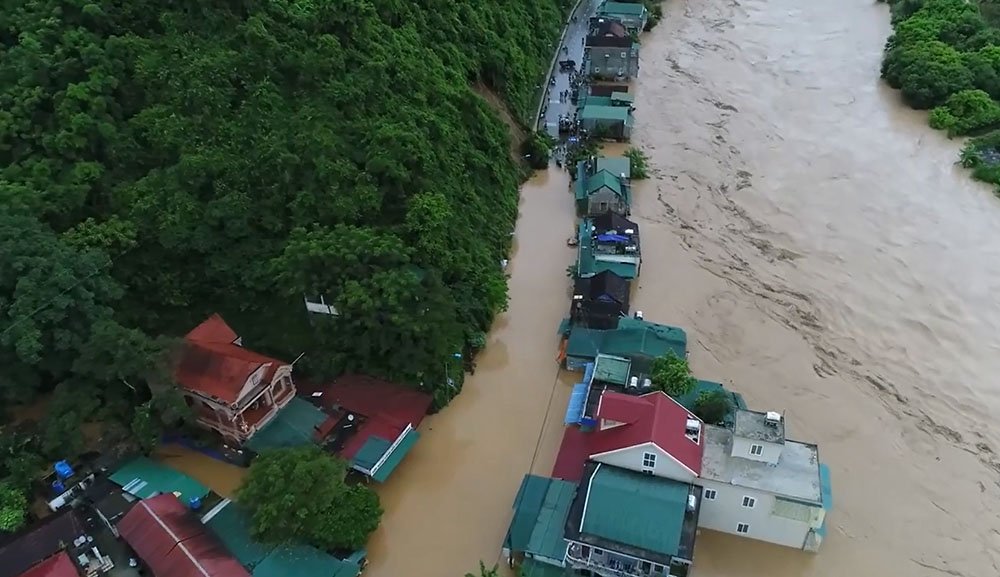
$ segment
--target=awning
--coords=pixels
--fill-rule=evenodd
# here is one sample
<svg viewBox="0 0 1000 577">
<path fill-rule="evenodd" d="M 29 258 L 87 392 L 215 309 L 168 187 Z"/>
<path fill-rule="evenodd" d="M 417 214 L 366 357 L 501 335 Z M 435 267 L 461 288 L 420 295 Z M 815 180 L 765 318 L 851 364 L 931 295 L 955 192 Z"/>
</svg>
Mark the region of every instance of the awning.
<svg viewBox="0 0 1000 577">
<path fill-rule="evenodd" d="M 574 385 L 567 407 L 564 423 L 567 425 L 578 424 L 582 418 L 585 407 L 589 386 L 588 382 L 584 382 Z"/>
<path fill-rule="evenodd" d="M 391 448 L 382 463 L 376 466 L 371 475 L 373 479 L 379 482 L 384 482 L 395 469 L 402 461 L 418 440 L 420 435 L 415 429 L 410 428 L 403 434 L 402 438 L 395 446 Z"/>
<path fill-rule="evenodd" d="M 379 482 L 384 482 L 401 462 L 418 440 L 420 435 L 412 426 L 408 426 L 393 443 L 377 436 L 369 437 L 358 451 L 353 460 L 354 468 Z"/>
</svg>

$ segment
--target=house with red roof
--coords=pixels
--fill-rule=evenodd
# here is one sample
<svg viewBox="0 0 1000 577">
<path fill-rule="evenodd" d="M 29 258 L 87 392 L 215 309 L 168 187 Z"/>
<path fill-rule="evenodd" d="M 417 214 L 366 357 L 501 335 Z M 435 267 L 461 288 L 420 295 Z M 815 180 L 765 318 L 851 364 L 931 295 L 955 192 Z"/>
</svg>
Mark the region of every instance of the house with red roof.
<svg viewBox="0 0 1000 577">
<path fill-rule="evenodd" d="M 597 409 L 597 425 L 591 432 L 575 427 L 567 427 L 553 473 L 554 477 L 572 481 L 580 481 L 587 460 L 688 483 L 693 482 L 700 474 L 704 449 L 702 421 L 665 393 L 657 391 L 635 396 L 608 390 L 600 396 Z"/>
<path fill-rule="evenodd" d="M 228 442 L 241 445 L 272 420 L 278 412 L 294 398 L 296 390 L 292 377 L 292 364 L 244 348 L 240 336 L 216 313 L 186 334 L 174 371 L 175 379 L 182 389 L 186 402 L 193 410 L 200 425 L 218 433 Z"/>
</svg>

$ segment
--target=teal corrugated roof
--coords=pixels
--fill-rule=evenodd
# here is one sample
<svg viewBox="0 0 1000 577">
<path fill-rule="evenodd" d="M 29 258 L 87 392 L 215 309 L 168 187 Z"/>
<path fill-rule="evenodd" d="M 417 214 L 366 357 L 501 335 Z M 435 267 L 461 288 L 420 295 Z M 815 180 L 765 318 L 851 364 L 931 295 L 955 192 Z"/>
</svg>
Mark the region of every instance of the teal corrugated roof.
<svg viewBox="0 0 1000 577">
<path fill-rule="evenodd" d="M 201 498 L 209 493 L 209 489 L 194 479 L 180 472 L 145 457 L 139 457 L 124 464 L 108 477 L 111 481 L 123 487 L 125 491 L 144 500 L 157 494 L 180 493 L 179 501 L 186 504 L 191 498 Z"/>
<path fill-rule="evenodd" d="M 561 561 L 565 556 L 567 543 L 564 538 L 566 519 L 576 491 L 576 485 L 562 480 L 550 479 L 546 494 L 532 531 L 526 552 L 536 556 L 540 556 Z"/>
<path fill-rule="evenodd" d="M 583 517 L 581 532 L 664 555 L 674 556 L 678 553 L 690 486 L 664 478 L 646 475 L 607 465 L 599 465 L 592 476 Z"/>
<path fill-rule="evenodd" d="M 631 116 L 629 107 L 620 106 L 609 106 L 586 104 L 579 114 L 580 119 L 587 120 L 598 120 L 628 122 Z"/>
<path fill-rule="evenodd" d="M 401 440 L 387 457 L 383 463 L 373 473 L 372 478 L 379 482 L 384 482 L 398 466 L 416 443 L 420 436 L 416 430 L 411 429 L 406 432 Z"/>
<path fill-rule="evenodd" d="M 641 3 L 606 2 L 599 8 L 598 14 L 612 16 L 616 15 L 627 16 L 640 17 L 646 10 L 645 6 Z"/>
<path fill-rule="evenodd" d="M 618 175 L 605 170 L 601 170 L 588 178 L 587 187 L 588 194 L 592 194 L 605 187 L 610 188 L 617 196 L 622 196 L 623 192 L 622 187 L 622 183 Z"/>
<path fill-rule="evenodd" d="M 254 541 L 249 533 L 250 521 L 249 514 L 230 501 L 222 508 L 216 511 L 205 524 L 212 532 L 216 534 L 233 556 L 243 565 L 251 571 L 266 557 L 273 551 L 275 545 L 267 545 Z"/>
<path fill-rule="evenodd" d="M 526 558 L 521 565 L 521 575 L 528 577 L 565 577 L 568 575 L 575 575 L 575 572 L 569 569 L 558 567 L 529 558 Z"/>
<path fill-rule="evenodd" d="M 830 471 L 827 465 L 820 463 L 819 467 L 821 490 L 823 508 L 827 511 L 831 510 L 833 505 L 832 488 Z"/>
<path fill-rule="evenodd" d="M 610 98 L 614 103 L 621 102 L 628 103 L 630 104 L 634 102 L 634 97 L 626 92 L 613 92 Z"/>
<path fill-rule="evenodd" d="M 597 260 L 595 259 L 593 265 L 589 268 L 593 274 L 598 274 L 606 271 L 610 271 L 627 280 L 631 280 L 637 278 L 639 265 L 636 263 L 631 263 Z"/>
<path fill-rule="evenodd" d="M 610 96 L 587 95 L 581 101 L 580 108 L 590 105 L 599 106 L 612 106 L 612 100 Z"/>
<path fill-rule="evenodd" d="M 256 433 L 245 445 L 250 449 L 258 453 L 268 449 L 285 448 L 300 446 L 315 443 L 315 433 L 316 427 L 323 423 L 328 417 L 324 412 L 307 401 L 295 396 L 265 427 Z"/>
<path fill-rule="evenodd" d="M 636 357 L 654 358 L 672 352 L 683 359 L 686 354 L 686 334 L 683 329 L 626 317 L 619 319 L 619 329 L 599 330 L 575 326 L 571 329 L 567 345 L 566 354 L 573 357 L 595 358 L 598 353 L 628 358 L 635 361 Z"/>
<path fill-rule="evenodd" d="M 357 452 L 353 459 L 353 464 L 369 472 L 385 453 L 391 445 L 392 441 L 376 436 L 370 436 L 364 443 Z"/>
<path fill-rule="evenodd" d="M 701 394 L 718 391 L 722 391 L 726 393 L 730 400 L 730 411 L 724 420 L 724 424 L 729 425 L 733 425 L 736 409 L 741 408 L 746 408 L 745 403 L 739 394 L 728 390 L 720 383 L 702 380 L 698 380 L 694 389 L 685 395 L 674 397 L 676 401 L 690 411 L 694 412 L 697 400 Z"/>
<path fill-rule="evenodd" d="M 530 474 L 524 476 L 521 484 L 515 497 L 513 506 L 514 512 L 508 531 L 506 539 L 506 546 L 512 551 L 524 552 L 529 544 L 536 520 L 544 502 L 550 479 Z"/>
<path fill-rule="evenodd" d="M 626 384 L 630 374 L 631 366 L 631 362 L 628 358 L 599 354 L 596 358 L 596 363 L 594 373 L 594 378 L 601 381 L 623 385 Z"/>
<path fill-rule="evenodd" d="M 606 170 L 611 173 L 617 175 L 625 174 L 626 178 L 631 178 L 631 166 L 630 159 L 626 157 L 599 157 L 596 164 L 597 170 Z"/>
</svg>

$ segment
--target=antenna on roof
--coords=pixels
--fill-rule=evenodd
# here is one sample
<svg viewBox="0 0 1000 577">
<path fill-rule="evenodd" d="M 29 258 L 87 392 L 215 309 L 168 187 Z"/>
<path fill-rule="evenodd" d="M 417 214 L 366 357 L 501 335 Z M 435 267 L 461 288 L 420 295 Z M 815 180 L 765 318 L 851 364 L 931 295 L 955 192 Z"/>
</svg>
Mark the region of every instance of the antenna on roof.
<svg viewBox="0 0 1000 577">
<path fill-rule="evenodd" d="M 299 360 L 305 356 L 305 353 L 303 352 L 298 355 L 295 360 L 292 361 L 291 366 L 294 366 Z"/>
</svg>

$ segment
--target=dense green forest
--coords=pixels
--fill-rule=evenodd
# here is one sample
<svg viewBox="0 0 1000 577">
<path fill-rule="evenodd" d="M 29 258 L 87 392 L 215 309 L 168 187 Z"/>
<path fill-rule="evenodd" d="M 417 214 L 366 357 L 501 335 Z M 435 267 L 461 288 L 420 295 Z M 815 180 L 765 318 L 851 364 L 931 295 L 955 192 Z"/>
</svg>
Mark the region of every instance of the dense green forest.
<svg viewBox="0 0 1000 577">
<path fill-rule="evenodd" d="M 929 119 L 932 127 L 946 131 L 950 136 L 977 135 L 963 151 L 962 162 L 972 169 L 976 178 L 1000 185 L 997 148 L 1000 138 L 994 131 L 1000 128 L 1000 4 L 994 0 L 971 2 L 963 0 L 891 0 L 894 33 L 888 40 L 882 66 L 882 75 L 891 86 L 900 90 L 905 101 L 916 109 L 931 109 Z"/>
<path fill-rule="evenodd" d="M 521 120 L 529 118 L 571 0 L 218 0 L 155 2 L 111 0 L 4 0 L 0 18 L 0 361 L 0 390 L 9 406 L 55 392 L 38 430 L 0 436 L 0 477 L 22 488 L 39 455 L 63 458 L 81 450 L 80 423 L 105 419 L 150 440 L 158 422 L 173 420 L 168 367 L 172 342 L 213 312 L 222 313 L 251 347 L 290 360 L 305 352 L 297 370 L 318 379 L 352 369 L 422 385 L 442 404 L 460 388 L 461 360 L 483 345 L 492 317 L 506 306 L 506 281 L 500 265 L 510 246 L 521 175 L 508 129 L 478 92 L 491 89 Z M 339 310 L 339 316 L 307 315 L 302 300 L 322 296 Z"/>
</svg>

